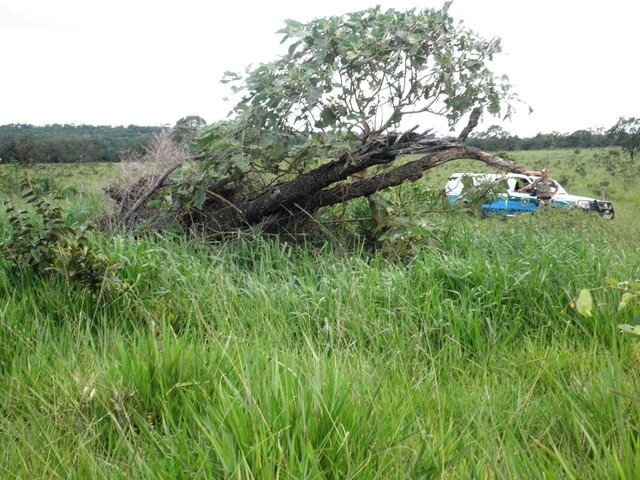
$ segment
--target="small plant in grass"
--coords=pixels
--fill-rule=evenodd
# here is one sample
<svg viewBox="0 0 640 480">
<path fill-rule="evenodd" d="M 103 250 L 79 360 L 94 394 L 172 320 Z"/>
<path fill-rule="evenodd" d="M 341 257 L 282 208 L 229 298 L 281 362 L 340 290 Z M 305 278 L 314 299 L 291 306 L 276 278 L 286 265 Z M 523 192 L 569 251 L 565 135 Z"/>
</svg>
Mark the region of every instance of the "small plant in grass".
<svg viewBox="0 0 640 480">
<path fill-rule="evenodd" d="M 369 199 L 375 206 L 370 212 L 377 212 L 377 221 L 361 225 L 366 228 L 375 222 L 376 230 L 365 231 L 365 239 L 374 238 L 377 245 L 399 257 L 412 257 L 424 248 L 437 248 L 442 246 L 444 237 L 450 228 L 447 224 L 448 220 L 444 220 L 433 215 L 435 213 L 446 213 L 455 214 L 456 211 L 468 213 L 476 217 L 487 216 L 482 208 L 483 204 L 495 202 L 509 187 L 504 180 L 495 182 L 489 181 L 474 185 L 472 178 L 463 176 L 461 180 L 463 184 L 461 200 L 452 206 L 448 205 L 442 191 L 428 190 L 421 192 L 414 187 L 409 186 L 411 198 L 403 199 L 399 193 L 396 200 L 382 194 Z"/>
<path fill-rule="evenodd" d="M 571 304 L 577 310 L 580 315 L 587 317 L 592 316 L 593 308 L 594 304 L 592 292 L 602 290 L 611 290 L 620 292 L 621 294 L 617 309 L 619 311 L 626 309 L 631 303 L 640 303 L 640 279 L 633 282 L 629 281 L 617 282 L 609 278 L 606 285 L 594 288 L 581 290 L 579 296 L 576 301 Z M 630 324 L 621 324 L 617 326 L 621 331 L 632 334 L 636 336 L 640 336 L 640 316 Z M 637 344 L 636 351 L 636 358 L 640 363 L 640 343 Z"/>
<path fill-rule="evenodd" d="M 86 235 L 88 227 L 71 227 L 64 222 L 64 214 L 61 208 L 35 193 L 27 175 L 20 183 L 21 196 L 32 209 L 16 209 L 7 201 L 8 221 L 12 235 L 0 245 L 5 260 L 2 266 L 9 275 L 17 279 L 27 274 L 37 276 L 62 275 L 69 285 L 78 284 L 94 290 L 102 289 L 108 279 L 112 283 L 116 278 L 116 267 L 105 256 L 97 252 L 95 246 Z"/>
<path fill-rule="evenodd" d="M 592 292 L 603 290 L 609 290 L 618 291 L 622 293 L 618 307 L 618 311 L 625 309 L 630 303 L 640 301 L 640 279 L 634 282 L 628 281 L 618 282 L 612 279 L 608 279 L 606 285 L 588 289 L 581 289 L 578 299 L 570 304 L 583 316 L 590 317 L 593 311 L 593 297 Z"/>
<path fill-rule="evenodd" d="M 498 181 L 484 181 L 476 185 L 471 177 L 464 176 L 460 179 L 463 185 L 460 202 L 467 209 L 478 217 L 482 217 L 486 215 L 485 211 L 482 209 L 483 204 L 491 204 L 501 197 L 509 188 L 506 180 L 502 179 Z"/>
<path fill-rule="evenodd" d="M 398 189 L 392 194 L 379 194 L 368 198 L 368 205 L 361 203 L 356 205 L 352 212 L 355 216 L 358 224 L 357 231 L 369 245 L 375 245 L 402 257 L 407 256 L 412 256 L 421 249 L 427 247 L 438 246 L 441 242 L 440 238 L 444 230 L 442 221 L 435 218 L 433 213 L 441 213 L 449 210 L 439 190 L 425 188 L 417 184 L 410 184 Z M 366 216 L 370 213 L 371 217 Z"/>
</svg>

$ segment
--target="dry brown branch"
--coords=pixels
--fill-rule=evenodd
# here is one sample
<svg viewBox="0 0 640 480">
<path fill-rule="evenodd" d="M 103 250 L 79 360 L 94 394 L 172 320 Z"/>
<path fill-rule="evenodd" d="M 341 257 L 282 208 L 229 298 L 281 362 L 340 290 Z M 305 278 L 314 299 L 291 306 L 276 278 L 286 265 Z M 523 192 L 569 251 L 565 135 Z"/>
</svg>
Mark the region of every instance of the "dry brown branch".
<svg viewBox="0 0 640 480">
<path fill-rule="evenodd" d="M 169 167 L 147 190 L 134 204 L 128 212 L 124 215 L 122 219 L 122 223 L 126 223 L 137 210 L 160 188 L 169 176 L 172 173 L 179 167 L 183 165 L 184 162 L 181 161 Z"/>
</svg>

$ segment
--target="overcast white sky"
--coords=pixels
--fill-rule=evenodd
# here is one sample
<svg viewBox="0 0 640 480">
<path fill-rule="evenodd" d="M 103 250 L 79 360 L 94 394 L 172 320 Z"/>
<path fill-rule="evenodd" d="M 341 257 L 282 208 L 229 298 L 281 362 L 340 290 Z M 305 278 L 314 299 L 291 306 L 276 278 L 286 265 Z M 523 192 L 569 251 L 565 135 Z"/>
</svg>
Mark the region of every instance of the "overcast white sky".
<svg viewBox="0 0 640 480">
<path fill-rule="evenodd" d="M 442 6 L 442 0 L 409 1 L 357 0 L 273 0 L 269 1 L 157 0 L 0 0 L 0 124 L 15 123 L 64 123 L 114 125 L 171 125 L 185 115 L 200 115 L 209 122 L 224 118 L 231 106 L 223 101 L 229 90 L 218 82 L 226 70 L 243 71 L 247 65 L 272 60 L 279 54 L 279 36 L 275 34 L 286 18 L 302 20 L 360 10 L 377 5 L 398 10 Z M 488 118 L 482 127 L 497 123 L 514 134 L 525 136 L 554 131 L 567 133 L 584 128 L 611 127 L 620 116 L 640 116 L 638 33 L 640 0 L 454 0 L 449 13 L 486 38 L 502 37 L 504 52 L 494 66 L 497 73 L 508 75 L 522 99 L 535 110 L 530 116 L 524 106 L 510 123 Z"/>
</svg>

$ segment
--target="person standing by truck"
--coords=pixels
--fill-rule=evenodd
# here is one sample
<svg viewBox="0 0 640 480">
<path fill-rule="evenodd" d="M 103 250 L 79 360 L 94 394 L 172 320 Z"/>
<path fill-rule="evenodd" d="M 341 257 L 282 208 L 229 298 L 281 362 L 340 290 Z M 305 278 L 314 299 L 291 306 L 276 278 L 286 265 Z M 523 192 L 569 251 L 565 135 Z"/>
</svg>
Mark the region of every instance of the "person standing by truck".
<svg viewBox="0 0 640 480">
<path fill-rule="evenodd" d="M 549 178 L 547 169 L 543 169 L 539 172 L 535 171 L 525 171 L 525 174 L 539 177 L 532 183 L 518 190 L 518 192 L 526 192 L 528 191 L 538 199 L 538 206 L 541 207 L 551 203 L 552 198 L 557 191 L 556 184 L 551 180 Z"/>
</svg>

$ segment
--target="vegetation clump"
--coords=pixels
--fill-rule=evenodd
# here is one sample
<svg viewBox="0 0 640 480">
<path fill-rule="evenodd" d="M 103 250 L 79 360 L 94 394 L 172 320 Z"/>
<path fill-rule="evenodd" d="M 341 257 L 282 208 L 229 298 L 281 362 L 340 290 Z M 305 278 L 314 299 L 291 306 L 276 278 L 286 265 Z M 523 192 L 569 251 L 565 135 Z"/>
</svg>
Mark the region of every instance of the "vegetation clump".
<svg viewBox="0 0 640 480">
<path fill-rule="evenodd" d="M 39 126 L 27 124 L 0 125 L 0 162 L 7 163 L 33 164 L 38 163 L 79 163 L 102 162 L 118 162 L 124 153 L 134 151 L 140 152 L 147 141 L 154 135 L 158 134 L 162 131 L 162 127 L 148 127 L 131 125 L 124 127 L 58 124 Z"/>
<path fill-rule="evenodd" d="M 69 285 L 80 285 L 99 292 L 107 283 L 113 283 L 116 279 L 116 266 L 103 255 L 99 254 L 87 234 L 87 226 L 76 227 L 66 224 L 63 210 L 42 196 L 35 193 L 27 174 L 20 183 L 21 197 L 31 209 L 17 209 L 8 203 L 6 209 L 9 237 L 0 244 L 3 260 L 0 264 L 5 272 L 13 281 L 31 277 L 51 277 L 59 274 Z"/>
<path fill-rule="evenodd" d="M 165 200 L 177 220 L 214 236 L 236 231 L 278 233 L 296 231 L 321 210 L 359 198 L 371 198 L 381 191 L 421 179 L 425 171 L 458 158 L 475 159 L 501 169 L 520 171 L 520 166 L 463 144 L 483 115 L 509 116 L 517 99 L 505 76 L 496 75 L 488 66 L 501 47 L 497 39 L 486 40 L 454 21 L 445 8 L 403 12 L 378 8 L 302 23 L 289 20 L 280 32 L 289 49 L 281 58 L 249 70 L 245 78 L 230 72 L 226 78 L 240 98 L 229 120 L 205 128 L 196 142 L 196 153 L 178 182 L 154 183 L 154 201 Z M 411 117 L 427 121 L 434 116 L 445 117 L 451 129 L 461 127 L 458 135 L 450 140 L 436 139 L 427 131 L 404 127 Z M 384 221 L 372 201 L 371 216 L 378 222 Z M 122 220 L 134 214 L 125 208 Z M 405 161 L 408 155 L 415 155 L 413 160 Z"/>
<path fill-rule="evenodd" d="M 204 128 L 196 139 L 200 119 L 186 117 L 178 130 L 157 136 L 151 149 L 121 165 L 130 183 L 113 186 L 108 193 L 118 201 L 117 220 L 127 228 L 89 233 L 76 218 L 87 218 L 84 185 L 105 185 L 91 177 L 113 178 L 117 171 L 74 166 L 74 184 L 56 165 L 31 171 L 38 180 L 21 182 L 22 193 L 0 215 L 0 478 L 532 478 L 639 478 L 640 369 L 633 359 L 634 345 L 618 331 L 639 332 L 640 284 L 606 279 L 640 279 L 638 176 L 618 165 L 619 150 L 519 152 L 502 159 L 469 146 L 466 140 L 481 115 L 509 111 L 510 90 L 485 67 L 500 47 L 453 22 L 445 9 L 402 13 L 377 9 L 307 23 L 289 22 L 283 31 L 291 48 L 282 59 L 249 71 L 238 92 L 243 95 L 231 120 Z M 451 172 L 474 170 L 479 159 L 484 170 L 550 167 L 582 194 L 604 186 L 616 204 L 616 220 L 554 208 L 512 218 L 481 217 L 446 208 L 440 192 Z M 455 139 L 437 139 L 417 129 L 399 130 L 411 108 L 448 116 L 452 126 L 467 123 Z M 310 225 L 323 242 L 297 241 L 261 233 L 290 231 Z M 168 231 L 171 224 L 235 240 L 216 244 Z M 16 165 L 1 171 L 0 194 L 12 195 Z M 163 233 L 132 235 L 129 228 L 140 225 Z M 68 193 L 62 204 L 47 196 L 62 189 Z M 474 199 L 489 193 L 483 184 Z M 111 285 L 126 285 L 111 296 Z M 386 68 L 383 78 L 369 74 Z"/>
</svg>

